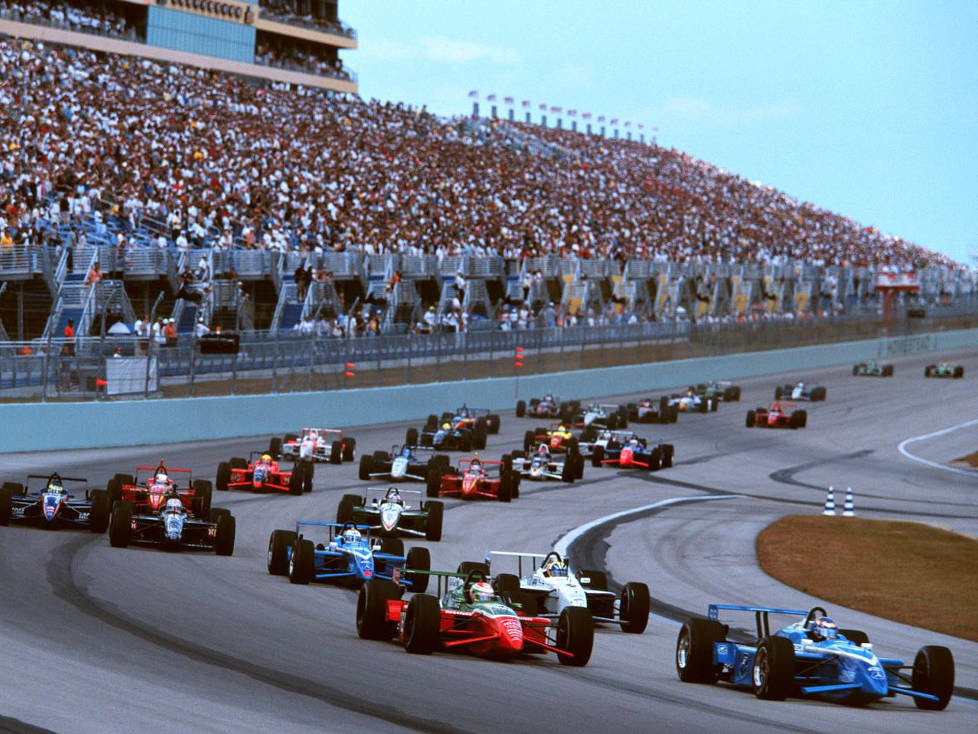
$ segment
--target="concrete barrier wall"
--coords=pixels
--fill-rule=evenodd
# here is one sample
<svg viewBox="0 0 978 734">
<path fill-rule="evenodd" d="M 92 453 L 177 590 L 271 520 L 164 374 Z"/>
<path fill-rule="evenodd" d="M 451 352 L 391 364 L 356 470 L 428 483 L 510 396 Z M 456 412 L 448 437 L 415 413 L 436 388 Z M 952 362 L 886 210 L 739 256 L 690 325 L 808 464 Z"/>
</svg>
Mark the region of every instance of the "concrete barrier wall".
<svg viewBox="0 0 978 734">
<path fill-rule="evenodd" d="M 520 377 L 512 377 L 397 387 L 255 396 L 45 404 L 5 404 L 0 407 L 0 452 L 106 447 L 282 433 L 304 426 L 343 427 L 417 419 L 465 404 L 476 408 L 511 409 L 518 395 L 525 399 L 550 390 L 567 397 L 597 396 L 645 391 L 724 378 L 735 379 L 878 359 L 978 345 L 978 329 L 889 339 L 852 342 L 695 359 Z"/>
</svg>

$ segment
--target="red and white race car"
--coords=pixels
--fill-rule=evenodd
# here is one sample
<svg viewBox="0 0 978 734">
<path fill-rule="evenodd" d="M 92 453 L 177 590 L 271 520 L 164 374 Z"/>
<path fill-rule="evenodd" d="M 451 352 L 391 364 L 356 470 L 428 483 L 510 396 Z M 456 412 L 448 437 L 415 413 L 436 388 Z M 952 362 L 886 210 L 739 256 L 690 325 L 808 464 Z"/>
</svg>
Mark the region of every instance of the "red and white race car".
<svg viewBox="0 0 978 734">
<path fill-rule="evenodd" d="M 288 492 L 295 495 L 299 495 L 312 489 L 312 484 L 314 464 L 305 462 L 295 462 L 292 471 L 282 469 L 270 454 L 262 452 L 251 452 L 250 461 L 240 457 L 233 457 L 227 462 L 221 462 L 218 466 L 216 478 L 216 488 L 220 491 L 238 488 L 244 488 L 256 491 L 271 491 Z"/>
<path fill-rule="evenodd" d="M 293 461 L 322 462 L 338 464 L 344 461 L 353 461 L 355 457 L 356 438 L 348 436 L 344 437 L 342 430 L 325 428 L 303 427 L 300 434 L 286 434 L 284 438 L 274 437 L 270 439 L 268 453 L 274 458 L 288 459 Z"/>
<path fill-rule="evenodd" d="M 520 475 L 510 469 L 505 457 L 500 461 L 484 461 L 476 456 L 471 459 L 461 459 L 457 468 L 448 467 L 447 473 L 441 464 L 430 468 L 427 481 L 427 497 L 454 496 L 466 499 L 488 498 L 508 502 L 518 497 L 519 491 Z"/>
<path fill-rule="evenodd" d="M 787 428 L 794 429 L 807 427 L 807 411 L 795 409 L 795 404 L 787 402 L 771 402 L 767 408 L 759 408 L 747 412 L 746 421 L 746 427 L 779 428 Z"/>
<path fill-rule="evenodd" d="M 137 466 L 135 475 L 117 473 L 107 484 L 110 507 L 121 501 L 130 503 L 134 512 L 160 512 L 170 492 L 176 492 L 186 509 L 194 516 L 207 519 L 211 506 L 213 484 L 207 480 L 196 480 L 192 478 L 192 470 L 188 468 L 168 468 L 162 461 L 156 466 Z M 186 477 L 182 484 L 176 479 Z"/>
</svg>

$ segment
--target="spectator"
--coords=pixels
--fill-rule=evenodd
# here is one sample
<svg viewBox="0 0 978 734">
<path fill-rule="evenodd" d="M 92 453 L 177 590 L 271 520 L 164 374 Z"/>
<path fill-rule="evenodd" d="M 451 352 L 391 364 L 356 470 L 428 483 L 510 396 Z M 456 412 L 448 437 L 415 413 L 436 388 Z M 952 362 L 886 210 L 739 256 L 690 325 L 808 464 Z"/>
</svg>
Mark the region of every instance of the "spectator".
<svg viewBox="0 0 978 734">
<path fill-rule="evenodd" d="M 63 331 L 63 335 L 65 342 L 61 351 L 62 355 L 69 356 L 75 356 L 75 331 L 73 318 L 69 318 Z"/>
</svg>

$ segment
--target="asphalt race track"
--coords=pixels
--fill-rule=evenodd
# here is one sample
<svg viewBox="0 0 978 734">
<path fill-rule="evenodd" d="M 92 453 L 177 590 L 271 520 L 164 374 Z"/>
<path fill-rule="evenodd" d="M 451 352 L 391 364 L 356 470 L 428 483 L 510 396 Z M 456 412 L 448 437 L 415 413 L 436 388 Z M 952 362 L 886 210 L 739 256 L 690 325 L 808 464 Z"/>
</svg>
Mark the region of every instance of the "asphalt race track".
<svg viewBox="0 0 978 734">
<path fill-rule="evenodd" d="M 297 518 L 333 520 L 341 494 L 374 486 L 356 479 L 356 464 L 317 467 L 314 492 L 298 497 L 231 492 L 214 498 L 238 517 L 234 557 L 109 547 L 108 538 L 83 532 L 0 527 L 3 596 L 0 602 L 0 729 L 94 732 L 547 731 L 779 732 L 784 731 L 974 732 L 978 721 L 978 644 L 888 622 L 812 598 L 769 579 L 756 565 L 753 540 L 760 529 L 784 513 L 821 513 L 826 485 L 852 486 L 859 516 L 922 521 L 978 536 L 978 475 L 943 468 L 944 463 L 978 448 L 978 349 L 943 355 L 966 365 L 963 380 L 924 380 L 923 367 L 934 355 L 898 359 L 894 378 L 854 378 L 846 366 L 744 381 L 742 399 L 709 415 L 682 415 L 676 425 L 633 427 L 653 438 L 666 438 L 676 445 L 676 466 L 653 474 L 589 467 L 575 485 L 522 483 L 520 498 L 511 504 L 447 500 L 443 542 L 429 544 L 435 568 L 454 569 L 460 560 L 482 560 L 487 549 L 545 552 L 571 530 L 609 515 L 647 508 L 591 525 L 567 539 L 572 557 L 604 566 L 617 583 L 643 579 L 652 586 L 654 617 L 641 637 L 606 628 L 598 632 L 591 664 L 582 669 L 560 666 L 553 656 L 532 656 L 505 664 L 457 654 L 409 655 L 393 644 L 360 641 L 355 633 L 355 592 L 323 585 L 297 586 L 265 572 L 265 551 L 270 530 L 292 527 Z M 958 693 L 944 712 L 919 711 L 904 696 L 860 708 L 813 701 L 768 702 L 731 688 L 680 683 L 673 664 L 678 617 L 703 612 L 710 601 L 827 608 L 843 627 L 865 629 L 879 654 L 910 659 L 923 644 L 946 644 L 956 656 Z M 21 481 L 26 473 L 58 470 L 103 485 L 115 473 L 160 460 L 194 469 L 195 476 L 213 479 L 218 462 L 268 445 L 264 436 L 246 440 L 92 451 L 0 455 L 0 479 Z M 771 401 L 775 385 L 798 378 L 828 387 L 828 402 L 810 405 L 807 429 L 770 431 L 744 428 L 745 411 Z M 501 434 L 490 437 L 485 459 L 515 449 L 534 422 L 503 411 Z M 355 430 L 359 452 L 386 448 L 403 440 L 406 423 Z M 433 404 L 432 413 L 457 407 Z"/>
</svg>

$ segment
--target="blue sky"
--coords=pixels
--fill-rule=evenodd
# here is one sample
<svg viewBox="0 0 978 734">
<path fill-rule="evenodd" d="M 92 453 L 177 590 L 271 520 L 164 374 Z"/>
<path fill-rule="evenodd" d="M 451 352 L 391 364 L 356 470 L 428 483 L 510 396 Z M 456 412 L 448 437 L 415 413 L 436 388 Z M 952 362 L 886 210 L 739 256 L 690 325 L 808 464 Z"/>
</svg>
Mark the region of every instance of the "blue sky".
<svg viewBox="0 0 978 734">
<path fill-rule="evenodd" d="M 532 100 L 535 121 L 540 102 L 618 118 L 658 129 L 657 143 L 680 149 L 728 170 L 970 264 L 978 249 L 978 2 L 824 1 L 816 2 L 692 2 L 590 1 L 340 0 L 340 17 L 358 30 L 360 48 L 344 54 L 344 61 L 358 73 L 362 97 L 425 104 L 440 115 L 470 112 L 469 90 L 479 90 L 484 114 L 487 94 Z"/>
</svg>

